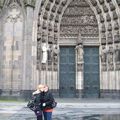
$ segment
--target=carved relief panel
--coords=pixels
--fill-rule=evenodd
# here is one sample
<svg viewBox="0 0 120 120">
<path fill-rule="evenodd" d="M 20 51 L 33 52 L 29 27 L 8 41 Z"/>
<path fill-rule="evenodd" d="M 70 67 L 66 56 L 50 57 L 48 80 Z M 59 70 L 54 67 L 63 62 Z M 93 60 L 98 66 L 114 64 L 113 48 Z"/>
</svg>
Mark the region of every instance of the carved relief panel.
<svg viewBox="0 0 120 120">
<path fill-rule="evenodd" d="M 85 0 L 80 1 L 78 0 L 74 0 L 76 1 L 72 1 L 65 11 L 65 13 L 63 15 L 61 23 L 60 32 L 61 35 L 77 35 L 79 31 L 82 34 L 87 34 L 85 35 L 89 34 L 94 35 L 98 34 L 98 26 L 96 18 L 93 11 L 91 9 L 87 2 L 85 2 Z"/>
</svg>

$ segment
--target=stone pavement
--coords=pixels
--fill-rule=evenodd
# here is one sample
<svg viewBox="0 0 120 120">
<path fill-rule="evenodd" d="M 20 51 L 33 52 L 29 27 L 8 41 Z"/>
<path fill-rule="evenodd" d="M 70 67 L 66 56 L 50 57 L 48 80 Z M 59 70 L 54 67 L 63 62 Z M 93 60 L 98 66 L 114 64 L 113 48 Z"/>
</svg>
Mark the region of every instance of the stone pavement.
<svg viewBox="0 0 120 120">
<path fill-rule="evenodd" d="M 58 103 L 57 107 L 54 109 L 53 116 L 53 120 L 120 120 L 120 101 L 118 100 L 102 100 L 98 99 L 94 100 L 76 99 L 56 99 L 56 100 Z M 27 102 L 0 102 L 0 120 L 36 120 L 36 118 L 33 112 L 26 107 Z"/>
</svg>

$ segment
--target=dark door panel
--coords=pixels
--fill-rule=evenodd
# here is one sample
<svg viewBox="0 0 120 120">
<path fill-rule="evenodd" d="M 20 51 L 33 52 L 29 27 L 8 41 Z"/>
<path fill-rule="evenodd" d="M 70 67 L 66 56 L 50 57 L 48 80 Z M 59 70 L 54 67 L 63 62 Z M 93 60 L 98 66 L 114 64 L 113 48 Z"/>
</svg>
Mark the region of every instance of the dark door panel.
<svg viewBox="0 0 120 120">
<path fill-rule="evenodd" d="M 60 64 L 59 79 L 60 83 L 59 88 L 60 86 L 59 90 L 60 88 L 60 97 L 74 97 L 75 95 L 75 48 L 73 47 L 60 47 Z"/>
<path fill-rule="evenodd" d="M 98 98 L 99 96 L 100 90 L 99 75 L 99 48 L 97 47 L 84 47 L 84 88 L 83 97 L 88 98 L 94 98 L 92 97 Z"/>
</svg>

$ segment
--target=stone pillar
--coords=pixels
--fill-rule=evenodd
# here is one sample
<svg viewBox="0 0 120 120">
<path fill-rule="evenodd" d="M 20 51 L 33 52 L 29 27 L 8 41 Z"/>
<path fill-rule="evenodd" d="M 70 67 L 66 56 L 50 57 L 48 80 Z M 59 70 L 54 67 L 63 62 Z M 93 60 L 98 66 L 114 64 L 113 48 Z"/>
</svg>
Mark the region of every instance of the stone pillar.
<svg viewBox="0 0 120 120">
<path fill-rule="evenodd" d="M 3 74 L 3 18 L 1 16 L 4 14 L 2 10 L 3 5 L 1 1 L 0 4 L 0 95 L 1 97 L 4 87 Z"/>
<path fill-rule="evenodd" d="M 3 83 L 2 80 L 2 61 L 0 60 L 0 96 L 2 92 L 2 84 L 1 83 Z M 2 56 L 2 48 L 1 50 L 2 46 L 2 30 L 1 21 L 1 17 L 0 20 L 0 56 Z M 0 14 L 1 12 L 1 6 L 0 8 Z"/>
<path fill-rule="evenodd" d="M 33 6 L 27 5 L 26 5 L 26 12 L 25 27 L 24 42 L 24 55 L 23 59 L 24 63 L 23 76 L 23 89 L 22 87 L 23 91 L 23 94 L 26 94 L 30 91 L 28 90 L 32 90 L 32 38 L 33 22 L 33 13 L 34 11 Z"/>
<path fill-rule="evenodd" d="M 78 44 L 75 49 L 76 49 L 76 85 L 77 93 L 77 97 L 80 97 L 81 99 L 83 88 L 83 66 L 84 62 L 83 55 L 84 55 L 83 44 Z"/>
</svg>

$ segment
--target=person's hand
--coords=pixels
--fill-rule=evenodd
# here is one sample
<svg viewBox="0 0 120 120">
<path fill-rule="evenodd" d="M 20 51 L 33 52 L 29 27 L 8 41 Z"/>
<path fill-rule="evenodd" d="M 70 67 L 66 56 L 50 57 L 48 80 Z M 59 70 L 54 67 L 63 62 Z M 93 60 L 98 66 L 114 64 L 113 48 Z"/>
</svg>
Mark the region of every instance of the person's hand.
<svg viewBox="0 0 120 120">
<path fill-rule="evenodd" d="M 39 114 L 41 112 L 39 111 L 35 112 Z"/>
<path fill-rule="evenodd" d="M 45 107 L 46 105 L 46 103 L 43 103 L 42 106 Z"/>
<path fill-rule="evenodd" d="M 37 90 L 32 93 L 33 95 L 41 93 L 39 92 L 41 91 Z"/>
</svg>

